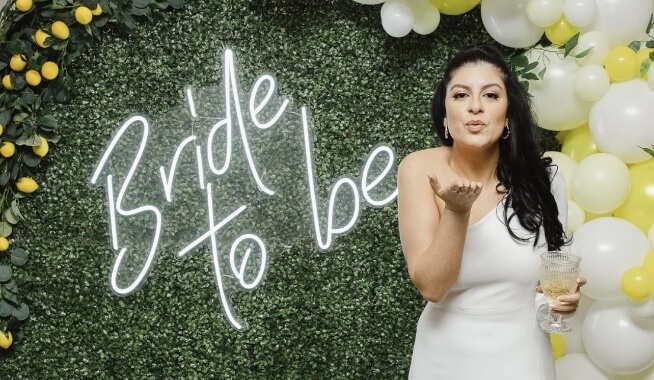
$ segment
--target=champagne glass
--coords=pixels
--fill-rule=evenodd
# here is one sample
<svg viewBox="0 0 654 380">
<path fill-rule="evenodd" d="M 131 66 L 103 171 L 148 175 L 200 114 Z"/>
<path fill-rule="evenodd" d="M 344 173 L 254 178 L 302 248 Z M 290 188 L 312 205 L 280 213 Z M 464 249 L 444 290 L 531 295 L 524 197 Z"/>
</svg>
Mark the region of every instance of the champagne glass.
<svg viewBox="0 0 654 380">
<path fill-rule="evenodd" d="M 549 251 L 541 254 L 540 277 L 540 285 L 549 304 L 549 315 L 547 320 L 540 322 L 539 326 L 543 330 L 549 333 L 562 333 L 572 331 L 572 325 L 562 320 L 562 315 L 553 311 L 552 307 L 561 305 L 557 298 L 560 296 L 572 294 L 576 291 L 577 285 L 577 281 L 580 271 L 580 267 L 581 257 L 567 252 L 557 251 Z"/>
</svg>

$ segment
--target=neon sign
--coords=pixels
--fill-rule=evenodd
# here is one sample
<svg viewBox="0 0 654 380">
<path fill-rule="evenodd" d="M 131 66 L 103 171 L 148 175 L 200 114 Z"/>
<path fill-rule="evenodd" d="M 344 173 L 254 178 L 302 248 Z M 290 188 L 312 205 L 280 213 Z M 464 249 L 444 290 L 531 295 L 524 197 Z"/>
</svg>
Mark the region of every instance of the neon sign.
<svg viewBox="0 0 654 380">
<path fill-rule="evenodd" d="M 106 186 L 110 241 L 112 249 L 117 252 L 109 277 L 110 288 L 118 295 L 125 296 L 136 291 L 146 280 L 162 248 L 172 249 L 177 258 L 182 259 L 208 245 L 213 272 L 222 309 L 230 324 L 239 331 L 246 326 L 235 314 L 224 280 L 229 277 L 243 290 L 253 290 L 263 281 L 269 259 L 269 251 L 265 241 L 274 237 L 263 238 L 256 233 L 256 223 L 266 209 L 286 225 L 301 222 L 293 219 L 298 207 L 310 210 L 313 236 L 320 251 L 329 251 L 336 237 L 352 230 L 360 216 L 362 202 L 373 207 L 384 207 L 395 200 L 398 192 L 390 175 L 395 168 L 395 156 L 391 146 L 379 145 L 368 154 L 358 177 L 345 175 L 332 184 L 327 203 L 320 197 L 307 109 L 301 106 L 299 112 L 293 111 L 290 100 L 276 96 L 276 81 L 270 74 L 261 75 L 251 87 L 248 105 L 248 124 L 244 116 L 233 52 L 229 49 L 224 52 L 222 88 L 198 90 L 186 88 L 187 108 L 157 123 L 141 115 L 130 116 L 117 131 L 102 155 L 90 179 L 92 184 Z M 264 206 L 286 197 L 296 210 L 287 216 L 278 208 Z M 296 182 L 292 192 L 289 182 Z"/>
</svg>

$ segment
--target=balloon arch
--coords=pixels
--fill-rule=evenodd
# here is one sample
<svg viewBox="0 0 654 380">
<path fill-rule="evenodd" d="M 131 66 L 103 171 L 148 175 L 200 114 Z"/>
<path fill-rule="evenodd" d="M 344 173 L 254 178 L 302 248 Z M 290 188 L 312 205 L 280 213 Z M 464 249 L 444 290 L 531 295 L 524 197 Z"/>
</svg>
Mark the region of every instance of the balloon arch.
<svg viewBox="0 0 654 380">
<path fill-rule="evenodd" d="M 569 199 L 569 231 L 574 237 L 571 250 L 584 257 L 582 273 L 589 281 L 583 289 L 582 308 L 571 318 L 576 327 L 574 331 L 563 336 L 551 335 L 558 379 L 654 379 L 654 73 L 653 0 L 353 0 L 366 5 L 381 5 L 380 16 L 382 27 L 391 36 L 400 38 L 412 32 L 425 35 L 436 31 L 442 15 L 458 16 L 480 6 L 483 25 L 491 37 L 503 46 L 523 50 L 531 69 L 526 77 L 541 128 L 558 132 L 562 150 L 545 152 L 562 170 L 567 182 Z M 542 47 L 543 33 L 551 44 Z"/>
</svg>

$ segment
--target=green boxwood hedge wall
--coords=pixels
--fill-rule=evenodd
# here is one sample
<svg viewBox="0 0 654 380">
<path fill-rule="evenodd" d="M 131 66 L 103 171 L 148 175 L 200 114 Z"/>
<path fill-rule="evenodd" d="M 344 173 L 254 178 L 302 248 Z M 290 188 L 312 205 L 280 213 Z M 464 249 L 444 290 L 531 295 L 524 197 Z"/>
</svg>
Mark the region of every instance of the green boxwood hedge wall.
<svg viewBox="0 0 654 380">
<path fill-rule="evenodd" d="M 349 0 L 308 1 L 304 0 L 194 0 L 153 24 L 141 19 L 134 33 L 127 35 L 106 27 L 100 42 L 68 68 L 75 82 L 71 103 L 52 106 L 62 138 L 46 158 L 37 179 L 41 186 L 34 197 L 23 201 L 20 208 L 27 221 L 14 231 L 14 244 L 29 251 L 29 264 L 15 270 L 16 280 L 31 311 L 30 321 L 23 326 L 24 338 L 0 357 L 0 378 L 7 379 L 405 379 L 409 366 L 415 325 L 424 303 L 409 281 L 398 238 L 395 203 L 383 208 L 364 208 L 354 231 L 337 238 L 331 251 L 321 252 L 311 237 L 312 225 L 303 226 L 309 238 L 298 239 L 290 248 L 272 250 L 264 282 L 252 292 L 238 291 L 230 294 L 235 313 L 249 325 L 243 333 L 232 328 L 221 311 L 209 254 L 201 253 L 188 260 L 177 260 L 171 253 L 161 252 L 144 286 L 130 297 L 117 297 L 109 288 L 108 277 L 115 254 L 109 247 L 105 190 L 89 187 L 90 173 L 113 134 L 128 116 L 139 112 L 154 120 L 185 104 L 184 88 L 220 85 L 222 79 L 221 58 L 225 46 L 235 51 L 241 84 L 246 89 L 262 73 L 273 73 L 279 85 L 278 94 L 290 98 L 296 112 L 301 105 L 310 109 L 317 178 L 322 193 L 342 174 L 359 175 L 364 157 L 379 143 L 391 144 L 399 159 L 411 151 L 435 145 L 429 130 L 429 103 L 435 83 L 449 57 L 464 45 L 491 41 L 482 24 L 478 8 L 461 16 L 443 16 L 439 28 L 430 36 L 411 35 L 397 40 L 387 35 L 380 25 L 379 6 L 364 6 Z M 274 238 L 274 228 L 263 233 Z"/>
</svg>

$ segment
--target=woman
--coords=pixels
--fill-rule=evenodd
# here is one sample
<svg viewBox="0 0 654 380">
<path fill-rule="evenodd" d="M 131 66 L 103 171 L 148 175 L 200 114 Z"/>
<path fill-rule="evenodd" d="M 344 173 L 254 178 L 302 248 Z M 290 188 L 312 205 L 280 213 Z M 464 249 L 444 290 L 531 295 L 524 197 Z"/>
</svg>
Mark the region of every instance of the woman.
<svg viewBox="0 0 654 380">
<path fill-rule="evenodd" d="M 500 50 L 492 45 L 481 45 L 460 52 L 449 64 L 434 94 L 432 106 L 433 128 L 444 146 L 411 153 L 403 159 L 398 172 L 398 213 L 401 242 L 411 279 L 421 294 L 428 302 L 418 322 L 409 379 L 484 379 L 521 380 L 554 379 L 555 373 L 549 336 L 538 328 L 538 314 L 547 314 L 547 305 L 538 287 L 540 252 L 562 248 L 566 242 L 567 199 L 563 177 L 542 154 L 537 127 L 531 111 L 528 95 L 508 66 Z M 579 289 L 586 281 L 580 277 L 576 294 L 562 297 L 554 311 L 569 315 L 576 310 L 580 297 Z"/>
</svg>

